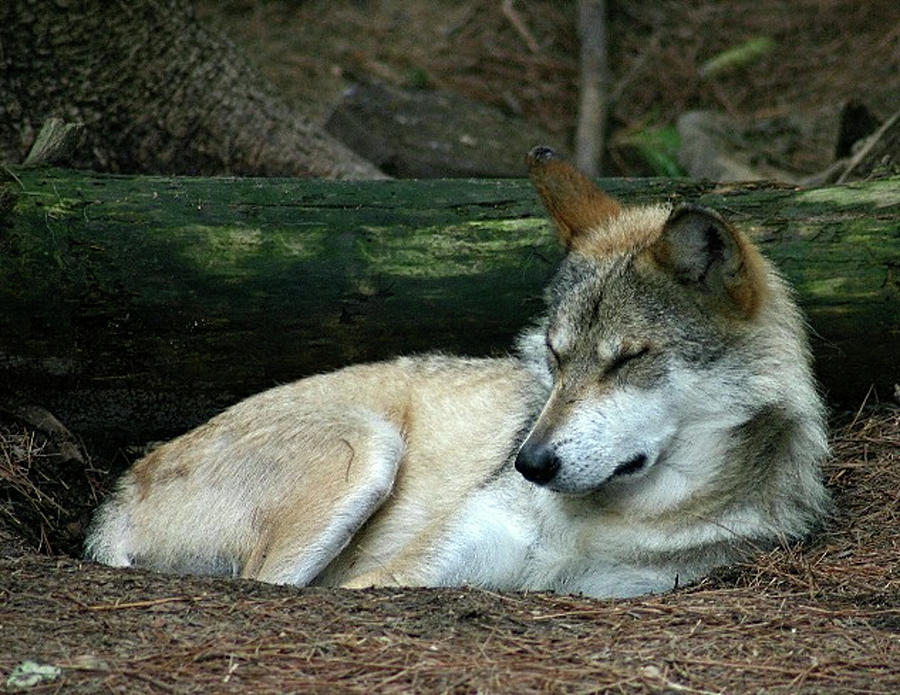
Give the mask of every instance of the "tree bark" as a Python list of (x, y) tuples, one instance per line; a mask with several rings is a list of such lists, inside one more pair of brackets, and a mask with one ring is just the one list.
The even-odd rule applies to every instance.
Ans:
[(117, 3), (88, 0), (76, 3), (11, 0), (0, 8), (0, 160), (21, 162), (46, 119), (53, 117), (85, 124), (84, 142), (70, 160), (71, 166), (116, 172), (157, 172), (191, 174), (289, 175), (340, 178), (381, 178), (384, 174), (287, 106), (228, 41), (201, 26), (184, 0), (145, 0)]
[[(542, 308), (541, 291), (562, 253), (534, 191), (526, 180), (333, 182), (286, 179), (220, 179), (110, 176), (61, 170), (16, 169), (17, 180), (6, 183), (0, 222), (0, 380), (6, 400), (43, 406), (79, 435), (104, 434), (137, 440), (165, 436), (183, 430), (242, 397), (275, 384), (350, 363), (433, 349), (472, 354), (498, 354), (508, 349), (515, 334)], [(858, 406), (873, 382), (885, 396), (899, 382), (900, 318), (900, 178), (807, 190), (758, 183), (730, 186), (658, 179), (602, 181), (604, 188), (627, 203), (690, 199), (720, 210), (751, 235), (794, 284), (811, 323), (819, 375), (832, 400)]]
[(608, 108), (609, 77), (606, 14), (606, 0), (578, 0), (578, 26), (580, 41), (580, 85), (579, 108), (574, 147), (577, 167), (589, 176), (597, 176), (601, 171), (606, 138), (605, 134)]

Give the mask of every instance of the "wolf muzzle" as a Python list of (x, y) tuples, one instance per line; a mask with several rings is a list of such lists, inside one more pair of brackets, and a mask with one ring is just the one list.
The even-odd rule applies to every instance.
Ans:
[[(543, 443), (531, 444), (526, 442), (518, 452), (515, 462), (515, 468), (525, 479), (538, 485), (546, 485), (554, 479), (561, 467), (561, 460), (552, 446)], [(640, 472), (648, 466), (648, 455), (640, 453), (616, 466), (612, 472), (606, 480), (622, 477), (626, 477)]]

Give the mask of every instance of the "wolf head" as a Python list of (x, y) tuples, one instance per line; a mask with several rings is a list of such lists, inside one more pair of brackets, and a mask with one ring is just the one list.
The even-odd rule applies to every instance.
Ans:
[[(580, 495), (618, 487), (643, 488), (647, 503), (659, 510), (682, 502), (685, 495), (723, 493), (739, 485), (784, 484), (783, 475), (802, 477), (822, 497), (817, 466), (825, 451), (821, 404), (811, 377), (803, 323), (782, 280), (748, 240), (716, 212), (694, 205), (624, 208), (548, 148), (537, 147), (528, 156), (530, 175), (569, 252), (547, 292), (548, 313), (538, 328), (523, 339), (523, 352), (540, 353), (550, 377), (549, 398), (516, 458), (516, 468), (528, 480), (558, 492)], [(806, 446), (811, 453), (802, 461), (794, 461), (797, 448)], [(772, 474), (773, 465), (787, 472)]]

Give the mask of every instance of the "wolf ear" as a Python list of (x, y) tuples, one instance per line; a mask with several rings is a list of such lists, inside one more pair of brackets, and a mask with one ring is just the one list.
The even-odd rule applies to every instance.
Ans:
[(762, 298), (765, 286), (762, 271), (762, 260), (755, 248), (715, 211), (695, 205), (681, 205), (674, 209), (665, 223), (661, 235), (650, 249), (654, 260), (680, 284), (698, 289), (702, 294), (716, 300), (727, 312), (748, 318), (754, 314)]
[(579, 236), (601, 227), (609, 220), (619, 215), (621, 208), (618, 202), (598, 188), (584, 175), (550, 148), (545, 146), (537, 146), (528, 153), (527, 160), (530, 177), (547, 210), (557, 225), (561, 239), (568, 249)]

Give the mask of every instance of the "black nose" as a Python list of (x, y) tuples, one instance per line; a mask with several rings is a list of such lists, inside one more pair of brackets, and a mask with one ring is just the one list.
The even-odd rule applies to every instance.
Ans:
[(553, 449), (545, 444), (531, 445), (527, 443), (520, 449), (516, 458), (515, 467), (528, 481), (541, 485), (545, 484), (553, 479), (560, 467), (560, 461)]

